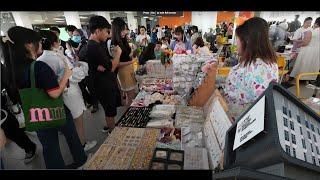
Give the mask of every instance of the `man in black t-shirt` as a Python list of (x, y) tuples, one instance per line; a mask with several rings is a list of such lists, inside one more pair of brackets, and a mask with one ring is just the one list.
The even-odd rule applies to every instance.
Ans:
[(120, 93), (117, 82), (116, 75), (114, 72), (118, 65), (120, 60), (120, 56), (122, 51), (119, 46), (115, 46), (114, 51), (114, 58), (115, 59), (111, 60), (107, 53), (107, 51), (105, 47), (100, 44), (106, 40), (111, 37), (111, 26), (105, 18), (101, 16), (92, 16), (89, 21), (89, 27), (91, 34), (87, 46), (87, 59), (89, 67), (89, 74), (92, 78), (94, 83), (94, 88), (97, 96), (105, 112), (107, 126), (102, 130), (105, 132), (111, 132), (115, 126), (115, 122), (114, 118), (117, 113), (117, 108), (121, 102), (121, 98)]

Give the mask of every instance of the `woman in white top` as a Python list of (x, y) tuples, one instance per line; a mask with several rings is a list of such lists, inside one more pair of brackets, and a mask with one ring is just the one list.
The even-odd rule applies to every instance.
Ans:
[(73, 73), (69, 80), (67, 87), (62, 95), (65, 104), (71, 112), (72, 116), (73, 116), (76, 129), (81, 142), (83, 146), (85, 151), (87, 151), (95, 146), (97, 142), (95, 141), (85, 141), (85, 134), (83, 124), (83, 114), (86, 109), (80, 88), (79, 89), (78, 82), (80, 81), (87, 75), (88, 67), (85, 63), (76, 66), (72, 65), (70, 61), (62, 54), (58, 51), (59, 47), (58, 38), (53, 32), (44, 30), (46, 31), (40, 31), (41, 36), (43, 37), (42, 44), (43, 50), (43, 54), (36, 60), (42, 61), (49, 65), (58, 77), (59, 80), (64, 73), (64, 63), (66, 62), (71, 70), (73, 68)]
[(292, 59), (296, 59), (298, 54), (300, 50), (301, 44), (304, 38), (305, 34), (305, 32), (313, 30), (309, 27), (311, 27), (312, 19), (311, 17), (307, 17), (304, 21), (303, 26), (299, 28), (299, 29), (294, 32), (294, 35), (292, 39), (293, 43), (292, 54)]
[[(292, 71), (290, 75), (291, 77), (295, 77), (299, 74), (301, 73), (312, 72), (319, 72), (320, 68), (320, 27), (319, 29), (320, 23), (320, 17), (318, 17), (315, 22), (314, 27), (314, 29), (309, 30), (311, 31), (306, 31), (304, 34), (305, 36), (301, 44), (301, 48), (295, 63)], [(301, 80), (315, 80), (317, 76), (306, 76), (301, 78)]]
[(151, 41), (150, 37), (146, 32), (146, 28), (143, 26), (141, 26), (140, 29), (140, 34), (136, 37), (136, 41), (140, 47), (141, 46), (146, 47)]

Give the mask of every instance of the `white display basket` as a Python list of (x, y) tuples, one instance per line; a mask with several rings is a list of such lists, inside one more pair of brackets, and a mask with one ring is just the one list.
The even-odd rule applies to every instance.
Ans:
[(160, 60), (148, 60), (146, 64), (147, 75), (150, 77), (155, 77), (172, 78), (173, 76), (173, 66), (171, 65), (167, 67), (166, 66), (162, 64)]

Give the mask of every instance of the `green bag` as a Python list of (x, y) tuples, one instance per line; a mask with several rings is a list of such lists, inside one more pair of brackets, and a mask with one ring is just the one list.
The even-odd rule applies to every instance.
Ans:
[(22, 103), (22, 107), (25, 119), (25, 123), (26, 131), (32, 132), (33, 131), (37, 131), (42, 129), (51, 128), (57, 127), (62, 125), (66, 122), (66, 118), (63, 100), (61, 96), (56, 99), (51, 98), (43, 89), (39, 89), (35, 87), (35, 79), (34, 66), (36, 61), (31, 63), (30, 74), (31, 88), (28, 88), (19, 90), (20, 95)]

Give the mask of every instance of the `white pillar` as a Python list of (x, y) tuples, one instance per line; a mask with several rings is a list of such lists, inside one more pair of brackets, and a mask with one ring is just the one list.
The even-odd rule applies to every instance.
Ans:
[(131, 12), (127, 12), (127, 22), (128, 20), (127, 24), (128, 22), (128, 27), (129, 29), (134, 31), (137, 27), (137, 22), (135, 18), (134, 17), (133, 13)]
[(192, 17), (191, 24), (197, 26), (198, 26), (199, 31), (200, 29), (202, 30), (202, 34), (206, 33), (204, 32), (209, 32), (209, 28), (215, 29), (216, 24), (217, 20), (217, 12), (215, 11), (193, 11), (191, 17)]
[(110, 12), (104, 11), (97, 11), (96, 14), (97, 15), (105, 17), (107, 21), (111, 24), (111, 21)]
[(73, 25), (80, 29), (81, 29), (81, 24), (78, 12), (76, 11), (65, 11), (64, 14), (66, 21), (67, 25)]
[(147, 27), (146, 26), (146, 19), (142, 17), (141, 20), (141, 26)]
[(15, 22), (17, 26), (20, 26), (25, 27), (30, 29), (34, 29), (32, 27), (32, 24), (29, 17), (27, 12), (17, 12), (13, 11), (12, 14)]

